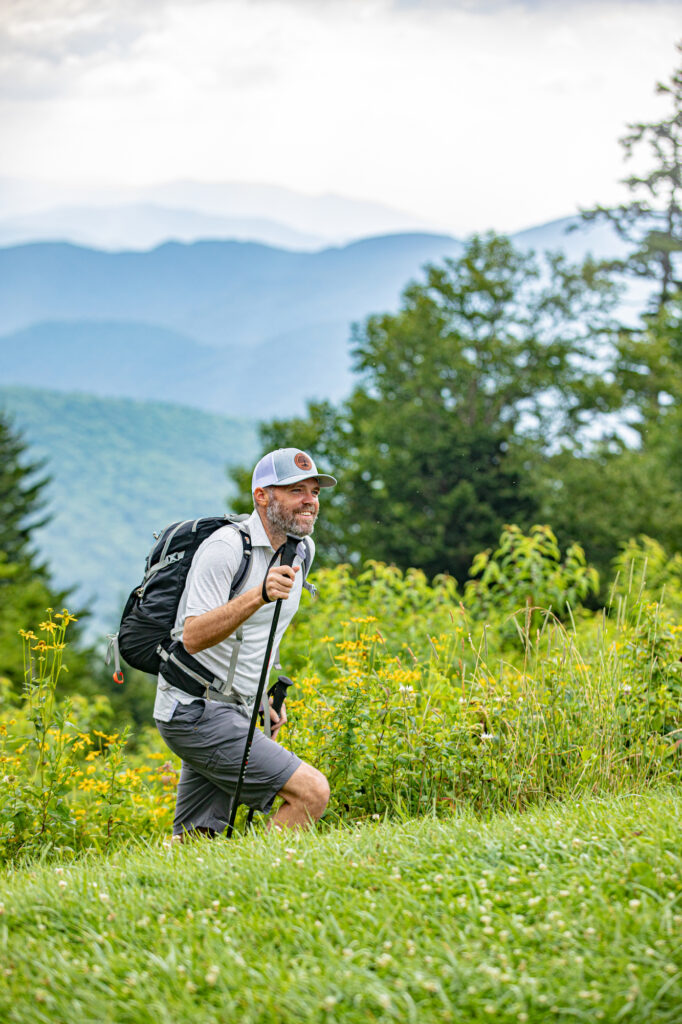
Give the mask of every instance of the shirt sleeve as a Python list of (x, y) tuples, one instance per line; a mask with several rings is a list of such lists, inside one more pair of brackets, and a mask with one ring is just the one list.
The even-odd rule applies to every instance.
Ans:
[(199, 549), (194, 559), (188, 578), (185, 617), (201, 615), (226, 603), (229, 598), (231, 583), (240, 565), (243, 550), (241, 538), (235, 530), (234, 538), (209, 538)]

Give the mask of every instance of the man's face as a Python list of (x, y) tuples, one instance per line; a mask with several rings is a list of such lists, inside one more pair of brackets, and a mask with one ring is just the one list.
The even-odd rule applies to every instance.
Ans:
[(313, 477), (306, 480), (283, 486), (275, 486), (269, 489), (269, 501), (265, 511), (269, 525), (276, 531), (300, 537), (312, 534), (319, 509), (319, 498), (320, 488), (317, 478)]

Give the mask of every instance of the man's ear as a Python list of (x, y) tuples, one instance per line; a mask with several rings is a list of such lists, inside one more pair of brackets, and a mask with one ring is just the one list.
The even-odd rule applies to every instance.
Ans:
[(254, 505), (266, 508), (269, 502), (269, 497), (267, 491), (261, 487), (256, 487), (253, 493)]

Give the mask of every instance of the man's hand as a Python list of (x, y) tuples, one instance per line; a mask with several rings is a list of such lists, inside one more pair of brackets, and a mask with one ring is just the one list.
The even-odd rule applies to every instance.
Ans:
[(296, 575), (300, 570), (299, 566), (293, 567), (280, 565), (270, 569), (266, 577), (265, 588), (268, 597), (272, 602), (279, 599), (285, 600), (289, 597)]
[(279, 715), (272, 706), (274, 698), (271, 696), (269, 700), (270, 706), (271, 732), (271, 739), (276, 740), (277, 734), (280, 728), (286, 723), (287, 718), (285, 702), (282, 704)]

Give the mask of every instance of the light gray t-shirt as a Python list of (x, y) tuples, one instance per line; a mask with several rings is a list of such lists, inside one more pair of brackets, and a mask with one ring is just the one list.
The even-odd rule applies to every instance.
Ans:
[[(185, 619), (190, 616), (197, 616), (225, 604), (229, 598), (231, 582), (241, 563), (243, 548), (239, 531), (230, 525), (220, 528), (202, 543), (194, 557), (184, 592), (179, 603), (173, 637), (181, 640)], [(253, 697), (257, 691), (275, 606), (273, 602), (260, 607), (242, 626), (242, 640), (231, 688), (243, 697)], [(249, 572), (240, 589), (240, 593), (256, 585), (261, 586), (274, 551), (256, 510), (246, 522), (252, 540), (252, 554)], [(214, 646), (194, 655), (197, 661), (219, 679), (227, 680), (236, 639), (234, 634)], [(154, 717), (161, 721), (170, 721), (177, 703), (189, 703), (195, 698), (169, 683), (159, 674), (154, 712)], [(283, 634), (299, 606), (303, 580), (302, 570), (297, 573), (290, 596), (282, 602), (270, 663), (271, 668)], [(303, 550), (297, 556), (293, 565), (301, 566)], [(314, 557), (314, 545), (310, 537), (307, 542)]]

